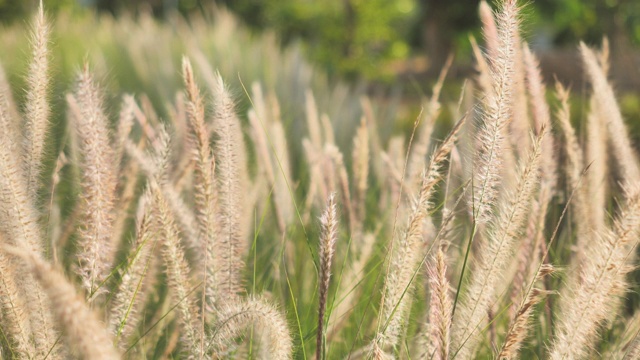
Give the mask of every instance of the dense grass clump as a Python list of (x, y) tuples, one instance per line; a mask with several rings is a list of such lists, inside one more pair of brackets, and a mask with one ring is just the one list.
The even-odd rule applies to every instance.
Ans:
[[(154, 102), (143, 95), (122, 95), (115, 125), (111, 120), (112, 107), (88, 63), (78, 71), (72, 89), (64, 94), (64, 112), (52, 104), (50, 27), (42, 8), (35, 17), (24, 99), (16, 102), (3, 72), (0, 81), (0, 348), (3, 357), (22, 359), (213, 358), (315, 359), (358, 358), (376, 359), (585, 358), (636, 359), (640, 353), (638, 304), (624, 299), (635, 286), (631, 275), (638, 263), (636, 248), (640, 233), (640, 165), (608, 78), (608, 50), (579, 45), (585, 73), (591, 84), (584, 137), (571, 124), (570, 90), (558, 82), (548, 91), (534, 54), (519, 36), (520, 7), (515, 0), (503, 0), (495, 15), (483, 1), (480, 8), (486, 39), (486, 54), (474, 44), (478, 72), (448, 111), (455, 120), (444, 139), (437, 141), (433, 128), (443, 112), (440, 95), (448, 68), (444, 69), (410, 134), (387, 136), (376, 109), (367, 97), (344, 96), (363, 116), (340, 128), (316, 103), (315, 93), (309, 88), (296, 95), (303, 99), (306, 127), (297, 122), (285, 123), (281, 100), (270, 86), (238, 84), (249, 109), (240, 109), (226, 77), (212, 68), (198, 39), (186, 44), (180, 66), (167, 66), (182, 79), (178, 94), (156, 93)], [(49, 134), (65, 134), (60, 142)], [(295, 84), (315, 85), (308, 79)]]

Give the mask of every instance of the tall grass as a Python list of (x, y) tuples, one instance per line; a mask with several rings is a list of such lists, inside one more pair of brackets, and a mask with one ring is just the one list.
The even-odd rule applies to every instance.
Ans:
[[(237, 28), (227, 13), (216, 13), (216, 25), (175, 18), (163, 27), (144, 15), (137, 20), (103, 18), (97, 26), (51, 23), (42, 7), (34, 17), (30, 45), (24, 80), (17, 79), (19, 66), (9, 60), (10, 76), (0, 75), (0, 348), (3, 358), (28, 359), (253, 358), (272, 359), (474, 359), (479, 358), (634, 359), (640, 351), (640, 311), (624, 296), (635, 289), (636, 247), (640, 234), (640, 172), (636, 152), (608, 77), (608, 50), (579, 45), (585, 72), (590, 84), (585, 128), (573, 128), (572, 93), (565, 84), (545, 85), (535, 54), (520, 37), (521, 5), (514, 0), (503, 0), (495, 13), (484, 0), (479, 7), (487, 43), (487, 54), (472, 40), (479, 73), (466, 84), (456, 106), (441, 96), (450, 63), (444, 68), (410, 134), (388, 134), (387, 115), (360, 91), (331, 86), (290, 50), (280, 54), (269, 37), (255, 40), (240, 31), (234, 43), (228, 30)], [(86, 28), (99, 44), (70, 87), (60, 84), (49, 64), (57, 64), (55, 48)], [(126, 68), (132, 84), (157, 86), (150, 93), (124, 94), (100, 80), (110, 66)], [(20, 36), (14, 28), (0, 33), (8, 45)], [(121, 50), (128, 59), (118, 65), (108, 52)], [(251, 64), (233, 68), (230, 64), (243, 57)], [(450, 128), (441, 142), (436, 128)]]

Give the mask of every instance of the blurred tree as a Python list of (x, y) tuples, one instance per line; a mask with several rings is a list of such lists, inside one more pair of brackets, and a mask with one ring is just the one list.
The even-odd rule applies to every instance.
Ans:
[(470, 32), (468, 31), (478, 28), (479, 22), (477, 12), (479, 0), (463, 1), (419, 0), (419, 11), (418, 20), (415, 24), (416, 29), (414, 33), (419, 35), (419, 41), (415, 44), (426, 53), (431, 63), (429, 68), (436, 72), (440, 71), (447, 57), (453, 50), (454, 40), (457, 34)]
[(21, 19), (25, 16), (27, 12), (28, 6), (27, 2), (18, 1), (12, 0), (0, 0), (0, 19), (3, 23), (7, 23), (17, 19)]
[[(27, 16), (32, 13), (33, 9), (36, 9), (41, 0), (0, 0), (0, 22), (5, 23), (10, 23), (17, 20), (23, 20)], [(80, 5), (78, 0), (44, 0), (43, 2), (47, 13), (56, 13), (62, 9), (67, 9), (79, 6)]]
[(323, 64), (332, 73), (340, 73), (344, 75), (364, 75), (370, 77), (381, 78), (388, 76), (384, 65), (389, 61), (405, 58), (409, 53), (408, 36), (415, 11), (415, 0), (330, 0), (320, 1), (298, 0), (219, 0), (238, 14), (250, 25), (258, 28), (269, 27), (275, 29), (281, 36), (283, 42), (287, 43), (296, 38), (302, 38), (305, 42), (311, 57)]
[[(215, 3), (224, 5), (234, 11), (249, 25), (260, 31), (266, 28), (274, 29), (285, 44), (297, 39), (302, 39), (310, 57), (323, 66), (331, 74), (366, 77), (379, 79), (389, 77), (392, 73), (387, 65), (397, 60), (402, 60), (413, 54), (425, 54), (432, 69), (439, 69), (447, 55), (467, 42), (466, 35), (479, 27), (477, 12), (479, 0), (229, 0), (45, 0), (49, 14), (65, 8), (90, 7), (116, 15), (123, 11), (134, 12), (143, 7), (151, 10), (157, 17), (163, 17), (169, 12), (177, 10), (184, 14), (199, 11)], [(591, 43), (599, 42), (603, 34), (610, 35), (613, 52), (626, 50), (630, 44), (640, 44), (640, 0), (536, 0), (529, 2), (523, 0), (527, 19), (536, 19), (524, 22), (537, 25), (524, 33), (528, 37), (537, 37), (543, 32), (550, 45), (574, 44), (581, 38)], [(5, 23), (24, 18), (38, 5), (39, 0), (0, 0), (0, 21)]]

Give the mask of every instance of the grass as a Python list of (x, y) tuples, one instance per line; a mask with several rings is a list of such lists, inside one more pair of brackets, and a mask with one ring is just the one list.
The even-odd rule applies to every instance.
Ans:
[[(359, 90), (332, 84), (303, 61), (295, 49), (278, 50), (272, 35), (253, 38), (223, 12), (212, 14), (213, 21), (174, 18), (162, 26), (149, 17), (69, 21), (48, 19), (43, 11), (34, 15), (30, 40), (17, 28), (2, 29), (0, 37), (8, 48), (23, 48), (27, 58), (3, 58), (7, 76), (0, 77), (0, 348), (5, 358), (28, 359), (204, 358), (327, 359), (339, 358), (404, 359), (545, 358), (553, 359), (604, 358), (634, 359), (640, 354), (640, 318), (634, 298), (640, 219), (640, 167), (632, 138), (607, 75), (609, 60), (606, 42), (599, 50), (580, 44), (582, 63), (591, 88), (583, 95), (587, 122), (574, 129), (571, 90), (560, 84), (544, 84), (535, 55), (520, 38), (520, 7), (515, 0), (503, 0), (496, 14), (481, 4), (487, 52), (476, 50), (478, 74), (463, 85), (459, 101), (449, 104), (439, 97), (448, 72), (446, 67), (408, 134), (388, 133), (394, 122), (408, 122), (388, 106), (377, 106)], [(443, 138), (434, 128), (449, 130)]]

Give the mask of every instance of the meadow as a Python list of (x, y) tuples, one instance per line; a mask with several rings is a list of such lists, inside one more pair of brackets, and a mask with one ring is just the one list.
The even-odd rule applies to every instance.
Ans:
[(521, 4), (515, 0), (501, 0), (494, 11), (483, 1), (479, 10), (484, 32), (479, 44), (472, 38), (477, 73), (459, 86), (457, 99), (442, 97), (450, 61), (426, 97), (408, 107), (368, 96), (363, 87), (332, 81), (306, 62), (298, 46), (280, 49), (273, 34), (252, 34), (221, 8), (190, 19), (175, 16), (162, 23), (143, 13), (139, 17), (48, 16), (42, 6), (28, 25), (1, 28), (0, 123), (0, 353), (5, 359), (538, 359), (640, 359), (640, 315), (637, 296), (637, 244), (640, 239), (640, 167), (637, 152), (609, 78), (609, 42), (593, 47), (580, 42), (580, 65), (589, 86), (582, 92), (558, 81), (544, 82), (536, 56), (521, 35)]

